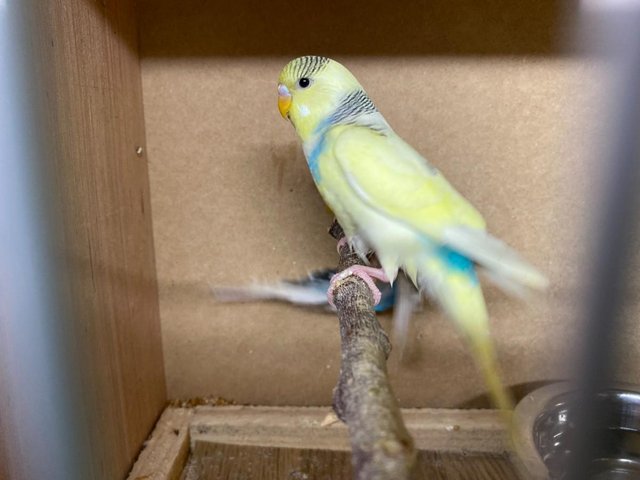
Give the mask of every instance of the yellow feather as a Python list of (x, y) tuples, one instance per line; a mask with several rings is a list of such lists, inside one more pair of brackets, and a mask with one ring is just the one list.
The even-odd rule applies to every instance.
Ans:
[(466, 275), (451, 272), (444, 274), (443, 285), (439, 286), (438, 296), (445, 311), (466, 338), (471, 348), (476, 365), (483, 376), (495, 407), (502, 410), (512, 410), (515, 405), (511, 395), (502, 382), (497, 357), (490, 334), (488, 316), (482, 292), (479, 283)]

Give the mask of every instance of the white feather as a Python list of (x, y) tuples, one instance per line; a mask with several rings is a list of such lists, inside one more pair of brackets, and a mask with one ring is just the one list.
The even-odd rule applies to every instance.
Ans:
[(494, 271), (483, 268), (478, 269), (479, 273), (491, 283), (499, 288), (504, 292), (525, 301), (530, 300), (531, 290), (519, 283), (513, 281), (509, 278), (502, 276)]
[(478, 263), (492, 273), (499, 286), (510, 280), (532, 289), (543, 290), (548, 286), (548, 280), (536, 269), (524, 260), (512, 249), (501, 241), (484, 231), (462, 226), (455, 226), (444, 229), (443, 240), (445, 244)]

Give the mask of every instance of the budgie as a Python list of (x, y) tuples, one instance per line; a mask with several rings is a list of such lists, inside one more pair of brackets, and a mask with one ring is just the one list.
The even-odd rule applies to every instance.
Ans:
[(278, 79), (278, 107), (282, 116), (291, 122), (300, 139), (311, 174), (319, 192), (342, 226), (349, 244), (363, 259), (370, 250), (375, 251), (381, 267), (357, 266), (335, 276), (329, 289), (329, 298), (336, 282), (352, 274), (363, 278), (372, 290), (376, 302), (381, 297), (371, 277), (392, 283), (401, 268), (417, 288), (438, 304), (467, 340), (496, 407), (502, 410), (512, 410), (513, 402), (499, 375), (497, 357), (490, 335), (488, 314), (477, 272), (480, 268), (503, 289), (513, 293), (547, 288), (547, 279), (504, 243), (487, 233), (485, 221), (479, 212), (449, 184), (442, 174), (397, 134), (393, 130), (351, 72), (337, 61), (321, 56), (304, 56), (293, 60), (284, 67)]

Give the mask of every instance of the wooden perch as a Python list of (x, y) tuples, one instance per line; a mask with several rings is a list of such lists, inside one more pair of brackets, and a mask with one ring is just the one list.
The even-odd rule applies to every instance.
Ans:
[[(402, 480), (414, 478), (416, 455), (413, 441), (404, 424), (387, 376), (386, 361), (391, 350), (390, 341), (378, 321), (374, 312), (373, 295), (363, 280), (352, 275), (337, 285), (334, 291), (334, 300), (339, 320), (341, 339), (341, 361), (340, 376), (333, 395), (333, 407), (338, 417), (347, 424), (351, 442), (354, 477), (359, 480)], [(362, 262), (346, 243), (340, 250), (339, 271)], [(345, 233), (335, 220), (328, 232), (338, 241)]]

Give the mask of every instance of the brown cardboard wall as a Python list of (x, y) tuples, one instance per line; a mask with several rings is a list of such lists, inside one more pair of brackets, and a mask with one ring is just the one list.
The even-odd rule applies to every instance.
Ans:
[[(548, 294), (528, 306), (489, 287), (486, 294), (506, 383), (525, 388), (535, 382), (560, 378), (567, 373), (567, 358), (580, 339), (576, 333), (577, 291), (584, 252), (583, 230), (588, 212), (583, 196), (589, 180), (590, 139), (600, 138), (587, 127), (602, 74), (595, 66), (574, 58), (541, 55), (558, 51), (553, 39), (567, 34), (554, 27), (560, 17), (555, 2), (542, 2), (532, 11), (498, 3), (479, 10), (473, 2), (463, 2), (456, 17), (443, 2), (416, 5), (385, 24), (383, 2), (372, 2), (373, 13), (365, 11), (362, 22), (348, 23), (359, 11), (354, 5), (338, 16), (332, 31), (329, 8), (305, 16), (290, 3), (225, 2), (221, 5), (192, 1), (180, 5), (167, 1), (141, 3), (142, 72), (166, 371), (170, 398), (218, 394), (242, 403), (292, 405), (329, 404), (339, 365), (339, 338), (335, 317), (277, 304), (217, 305), (209, 295), (208, 284), (230, 285), (303, 276), (308, 270), (336, 264), (335, 244), (325, 232), (331, 220), (311, 180), (292, 127), (280, 118), (275, 105), (275, 83), (281, 67), (299, 53), (333, 54), (354, 72), (395, 130), (429, 158), (486, 217), (491, 232), (504, 239), (549, 275), (553, 285)], [(393, 352), (390, 367), (396, 394), (404, 406), (446, 406), (475, 405), (484, 388), (455, 329), (430, 306), (415, 318), (412, 344), (402, 364)], [(369, 46), (355, 34), (367, 22), (376, 27)], [(639, 353), (633, 350), (624, 360), (631, 366)], [(401, 24), (406, 35), (397, 34)]]

